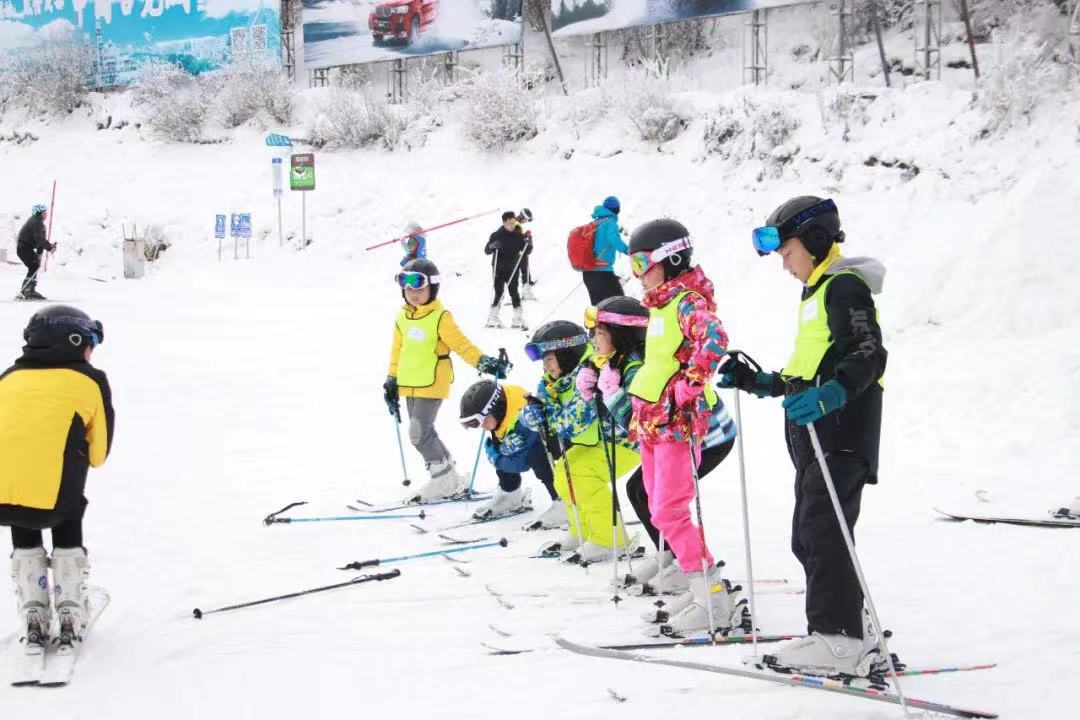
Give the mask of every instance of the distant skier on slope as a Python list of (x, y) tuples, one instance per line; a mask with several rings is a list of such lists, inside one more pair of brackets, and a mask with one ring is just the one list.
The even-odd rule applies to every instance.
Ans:
[[(29, 653), (44, 646), (53, 631), (52, 618), (55, 610), (59, 634), (80, 637), (90, 616), (85, 584), (90, 570), (83, 539), (82, 521), (87, 503), (84, 493), (89, 467), (100, 467), (106, 460), (113, 440), (114, 416), (109, 383), (105, 373), (89, 364), (93, 351), (105, 340), (102, 324), (74, 307), (54, 304), (33, 314), (25, 330), (23, 353), (0, 378), (0, 525), (10, 526), (13, 548), (11, 563), (19, 620), (18, 632)], [(51, 561), (44, 548), (42, 529), (51, 529), (53, 550)]]
[(399, 264), (403, 267), (412, 260), (427, 258), (426, 243), (426, 237), (422, 234), (423, 230), (419, 224), (414, 221), (408, 224), (406, 228), (406, 236), (401, 242), (402, 248), (405, 254)]
[(18, 233), (17, 242), (17, 255), (27, 268), (27, 274), (15, 299), (46, 300), (43, 296), (37, 292), (36, 287), (42, 261), (42, 253), (55, 251), (57, 244), (48, 242), (47, 235), (46, 222), (48, 211), (46, 205), (38, 204), (33, 207), (31, 215)]
[(528, 208), (524, 208), (517, 213), (516, 220), (516, 226), (522, 233), (526, 240), (526, 252), (522, 259), (521, 270), (521, 298), (526, 301), (537, 301), (532, 289), (536, 282), (531, 273), (530, 261), (534, 248), (534, 241), (531, 229), (527, 229), (525, 225), (533, 221), (532, 211)]
[(487, 322), (488, 327), (502, 327), (500, 308), (504, 291), (508, 290), (513, 308), (513, 316), (511, 327), (525, 329), (525, 321), (518, 288), (521, 274), (521, 265), (526, 254), (531, 251), (531, 246), (526, 240), (517, 223), (517, 217), (514, 211), (503, 212), (501, 227), (491, 234), (485, 248), (485, 254), (492, 256), (494, 295), (493, 301)]
[(383, 386), (385, 401), (392, 416), (400, 420), (400, 396), (404, 395), (409, 416), (409, 439), (424, 459), (430, 479), (409, 501), (426, 502), (454, 497), (465, 489), (468, 479), (458, 473), (452, 456), (439, 437), (434, 424), (442, 402), (449, 397), (454, 376), (450, 352), (455, 352), (470, 365), (487, 374), (496, 375), (501, 365), (496, 358), (482, 354), (461, 331), (450, 313), (437, 298), (441, 280), (438, 269), (431, 260), (419, 259), (409, 262), (395, 278), (406, 303), (395, 320), (388, 376)]
[(842, 259), (839, 248), (845, 238), (834, 201), (804, 195), (788, 201), (775, 210), (753, 235), (754, 247), (762, 257), (774, 252), (782, 258), (783, 268), (803, 284), (798, 330), (792, 355), (781, 372), (758, 372), (747, 363), (731, 359), (723, 365), (721, 384), (763, 397), (785, 396), (787, 446), (796, 470), (792, 549), (806, 573), (806, 609), (809, 637), (786, 644), (771, 659), (771, 664), (798, 672), (831, 675), (838, 673), (863, 676), (886, 665), (865, 627), (862, 592), (805, 426), (814, 423), (851, 533), (859, 515), (863, 485), (876, 483), (883, 393), (882, 379), (887, 360), (873, 295), (881, 291), (885, 270), (878, 261), (868, 258)]

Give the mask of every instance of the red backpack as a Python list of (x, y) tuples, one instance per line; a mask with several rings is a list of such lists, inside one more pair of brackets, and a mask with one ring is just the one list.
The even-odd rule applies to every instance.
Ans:
[(570, 264), (575, 271), (591, 271), (605, 266), (603, 263), (598, 262), (594, 254), (594, 240), (599, 221), (595, 221), (576, 227), (570, 231), (567, 242), (567, 251)]

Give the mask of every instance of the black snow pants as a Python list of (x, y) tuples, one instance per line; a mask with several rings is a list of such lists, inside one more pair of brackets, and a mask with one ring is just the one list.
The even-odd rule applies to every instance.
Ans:
[(618, 278), (613, 271), (583, 271), (582, 277), (589, 294), (591, 306), (595, 306), (607, 298), (621, 296), (625, 294)]

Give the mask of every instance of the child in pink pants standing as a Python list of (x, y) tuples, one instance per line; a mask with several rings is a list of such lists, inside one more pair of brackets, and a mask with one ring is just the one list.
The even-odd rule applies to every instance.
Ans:
[(666, 632), (677, 635), (730, 629), (739, 623), (741, 608), (736, 605), (704, 540), (704, 533), (691, 520), (690, 505), (695, 499), (694, 473), (717, 398), (710, 382), (726, 352), (728, 338), (715, 312), (713, 286), (700, 268), (691, 266), (692, 248), (688, 230), (680, 223), (667, 218), (643, 224), (632, 235), (629, 248), (632, 269), (645, 291), (642, 303), (651, 313), (646, 335), (645, 358), (629, 389), (634, 409), (628, 435), (639, 444), (644, 484), (652, 519), (689, 581), (693, 601), (670, 619)]

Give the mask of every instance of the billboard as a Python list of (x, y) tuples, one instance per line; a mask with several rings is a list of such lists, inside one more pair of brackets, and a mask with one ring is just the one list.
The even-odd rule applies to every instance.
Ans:
[(89, 83), (107, 86), (128, 84), (137, 78), (139, 68), (149, 60), (171, 62), (194, 74), (215, 70), (233, 61), (254, 57), (280, 58), (281, 53), (279, 13), (277, 3), (266, 0), (10, 0), (0, 0), (0, 70), (18, 57), (32, 57), (34, 49), (72, 42), (86, 46), (94, 64)]
[(304, 66), (309, 69), (400, 59), (415, 56), (520, 43), (522, 31), (521, 12), (522, 0), (304, 0), (303, 18)]
[(800, 4), (812, 0), (550, 0), (552, 11), (552, 34), (556, 37), (589, 34), (638, 26), (685, 20), (702, 17), (746, 12), (768, 8)]

